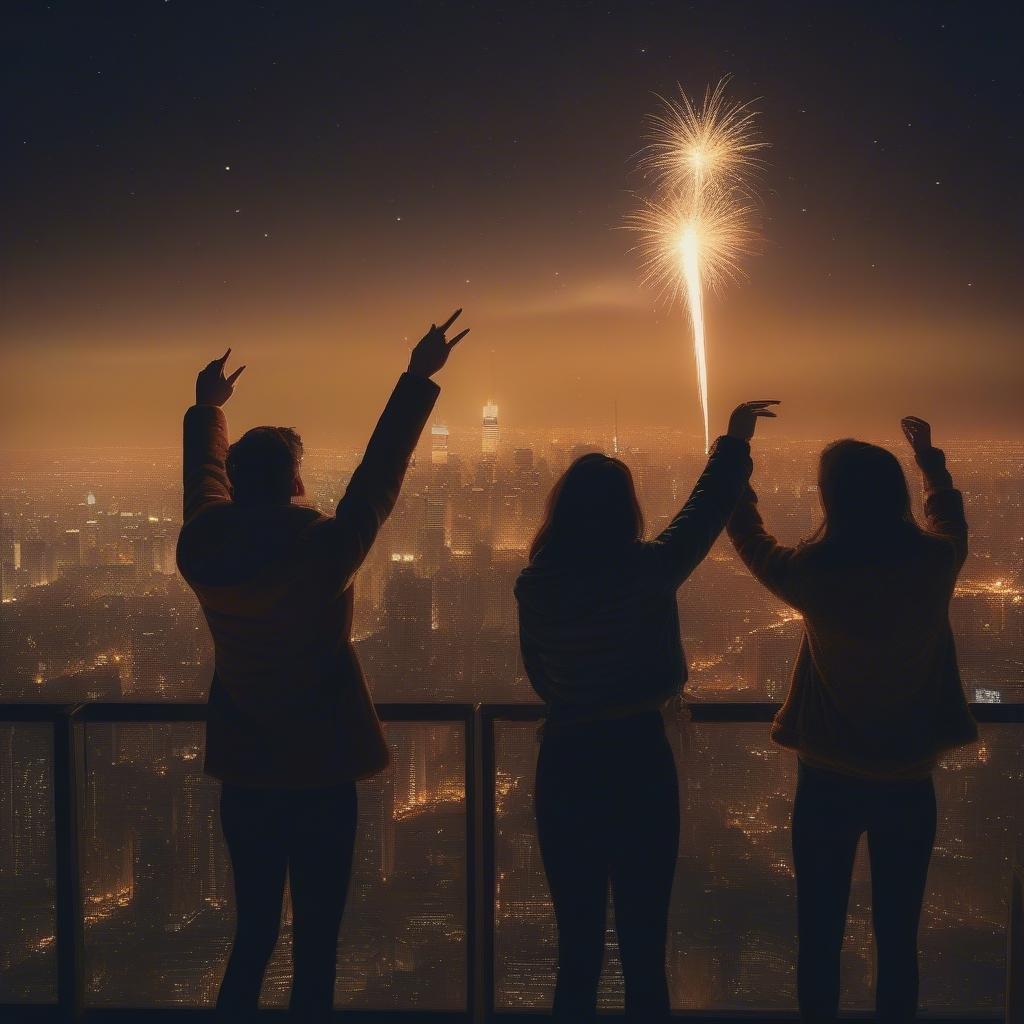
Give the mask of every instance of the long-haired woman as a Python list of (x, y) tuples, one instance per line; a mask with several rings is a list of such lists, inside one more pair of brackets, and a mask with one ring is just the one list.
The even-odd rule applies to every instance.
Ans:
[(594, 453), (577, 458), (554, 486), (526, 568), (516, 584), (523, 663), (534, 688), (547, 705), (536, 775), (535, 807), (540, 845), (558, 925), (559, 953), (554, 1019), (579, 1023), (594, 1019), (603, 955), (608, 885), (612, 887), (629, 1019), (648, 1022), (667, 1020), (670, 1008), (665, 963), (668, 906), (678, 849), (679, 811), (676, 768), (664, 731), (662, 709), (686, 681), (686, 669), (680, 639), (676, 592), (719, 535), (750, 475), (749, 443), (758, 417), (773, 416), (767, 401), (742, 405), (733, 413), (727, 434), (716, 441), (705, 469), (685, 506), (657, 538), (645, 543), (643, 518), (628, 467), (617, 459)]
[(760, 582), (803, 615), (805, 630), (794, 670), (790, 693), (774, 723), (772, 738), (800, 755), (792, 830), (798, 909), (798, 996), (803, 1020), (829, 1023), (837, 1018), (840, 990), (840, 958), (855, 852), (861, 834), (868, 835), (877, 962), (876, 1019), (887, 1024), (914, 1020), (918, 993), (917, 932), (937, 820), (932, 771), (941, 752), (975, 740), (978, 734), (963, 693), (948, 614), (949, 601), (967, 553), (967, 530), (961, 493), (954, 489), (942, 452), (932, 446), (929, 424), (910, 416), (901, 422), (924, 478), (924, 529), (914, 521), (906, 478), (896, 456), (881, 447), (850, 439), (831, 443), (821, 454), (818, 481), (824, 520), (816, 536), (795, 548), (780, 545), (765, 529), (750, 488), (729, 521), (729, 533), (741, 558)]

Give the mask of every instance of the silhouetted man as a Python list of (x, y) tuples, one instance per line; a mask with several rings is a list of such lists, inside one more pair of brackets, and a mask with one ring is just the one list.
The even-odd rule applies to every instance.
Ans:
[(431, 380), (467, 330), (446, 341), (445, 334), (461, 310), (417, 343), (333, 518), (302, 502), (301, 439), (291, 428), (255, 427), (229, 447), (222, 409), (244, 367), (224, 377), (229, 350), (197, 375), (196, 402), (184, 418), (184, 524), (178, 543), (178, 566), (200, 601), (215, 644), (215, 674), (209, 694), (205, 770), (222, 781), (221, 820), (232, 864), (237, 911), (234, 942), (217, 1005), (231, 1019), (245, 1018), (257, 1008), (264, 970), (276, 944), (286, 875), (293, 903), (294, 980), (290, 1007), (302, 1021), (327, 1017), (333, 1004), (337, 938), (347, 893), (357, 821), (356, 781), (382, 771), (388, 761), (387, 746), (351, 642), (352, 580), (397, 498), (411, 456), (440, 390)]

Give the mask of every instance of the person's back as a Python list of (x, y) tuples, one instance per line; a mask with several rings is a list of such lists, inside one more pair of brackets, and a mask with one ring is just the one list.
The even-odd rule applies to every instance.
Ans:
[[(352, 612), (351, 577), (394, 500), (404, 472), (403, 447), (415, 442), (436, 393), (428, 383), (404, 380), (396, 394), (400, 403), (413, 404), (418, 411), (406, 427), (409, 435), (369, 449), (354, 489), (350, 487), (334, 518), (323, 516), (309, 505), (292, 503), (265, 504), (225, 501), (209, 504), (187, 521), (179, 541), (179, 567), (200, 600), (215, 646), (215, 675), (208, 712), (206, 771), (225, 781), (296, 788), (364, 777), (383, 768), (387, 753), (350, 640)], [(192, 410), (194, 421), (210, 414)], [(207, 435), (199, 424), (197, 445)], [(362, 520), (362, 537), (357, 539), (357, 518)], [(186, 450), (192, 439), (186, 424)]]
[(643, 521), (629, 469), (620, 461), (596, 453), (576, 460), (553, 488), (526, 567), (516, 583), (522, 659), (531, 684), (547, 706), (534, 790), (539, 843), (559, 929), (559, 964), (553, 1012), (556, 1019), (575, 1022), (595, 1020), (609, 882), (612, 888), (624, 971), (627, 1020), (667, 1021), (671, 1008), (664, 964), (668, 907), (678, 853), (679, 801), (675, 762), (665, 734), (662, 708), (683, 687), (686, 677), (675, 592), (705, 556), (722, 529), (750, 473), (749, 442), (758, 416), (771, 416), (766, 403), (749, 403), (734, 412), (728, 435), (718, 438), (705, 470), (685, 506), (654, 542), (642, 541)]
[(690, 568), (687, 555), (680, 556), (664, 542), (636, 541), (621, 551), (579, 566), (560, 564), (539, 556), (523, 571), (516, 584), (522, 652), (531, 682), (555, 718), (597, 708), (621, 708), (646, 704), (657, 706), (679, 691), (687, 676), (680, 640), (676, 590)]
[(867, 834), (872, 880), (872, 905), (878, 964), (876, 1003), (879, 1021), (913, 1021), (918, 995), (917, 932), (937, 821), (932, 772), (942, 752), (976, 739), (977, 731), (964, 697), (949, 620), (949, 602), (968, 549), (962, 495), (953, 487), (942, 452), (932, 447), (927, 423), (911, 416), (902, 423), (925, 479), (925, 530), (914, 523), (905, 477), (897, 459), (883, 448), (853, 440), (834, 442), (821, 454), (819, 488), (825, 519), (818, 538), (794, 548), (779, 544), (764, 528), (752, 490), (739, 502), (728, 526), (734, 546), (755, 577), (803, 615), (804, 631), (787, 699), (775, 720), (772, 737), (800, 755), (792, 823), (799, 928), (798, 995), (803, 1020), (835, 1021), (839, 1010), (841, 950), (854, 860), (861, 836)]
[(344, 611), (350, 589), (341, 578), (329, 579), (317, 564), (327, 560), (329, 548), (314, 541), (314, 527), (327, 520), (309, 507), (293, 504), (272, 508), (248, 507), (234, 502), (207, 516), (196, 529), (182, 532), (181, 569), (200, 596), (204, 612), (216, 641), (217, 675), (239, 705), (255, 715), (301, 707), (327, 686), (325, 655), (345, 637)]
[[(798, 608), (803, 614), (807, 642), (798, 655), (793, 701), (801, 699), (800, 687), (820, 687), (843, 730), (834, 727), (818, 744), (807, 708), (802, 749), (807, 758), (820, 757), (873, 776), (913, 774), (959, 737), (950, 716), (962, 716), (963, 698), (947, 611), (959, 568), (952, 543), (946, 538), (908, 529), (881, 549), (861, 553), (841, 551), (827, 541), (809, 545), (801, 554)], [(791, 727), (788, 710), (781, 718), (777, 736), (785, 739)]]
[(241, 369), (225, 378), (224, 367), (230, 351), (199, 373), (196, 402), (184, 420), (184, 523), (178, 542), (178, 568), (199, 599), (215, 645), (215, 672), (207, 708), (205, 771), (221, 781), (220, 817), (232, 866), (236, 905), (235, 937), (216, 1007), (231, 1019), (247, 1019), (257, 1009), (264, 971), (276, 943), (286, 878), (293, 904), (294, 970), (291, 1010), (301, 1020), (329, 1019), (333, 1001), (338, 934), (347, 892), (357, 825), (357, 780), (381, 771), (387, 762), (387, 747), (351, 642), (352, 579), (396, 501), (409, 461), (440, 389), (430, 379), (467, 331), (448, 342), (443, 334), (458, 312), (444, 326), (432, 328), (412, 352), (408, 372), (401, 376), (333, 517), (324, 516), (302, 501), (301, 441), (291, 428), (257, 427), (229, 447), (223, 406)]
[[(928, 447), (917, 454), (926, 478), (925, 531), (903, 514), (875, 524), (870, 472), (880, 469), (882, 490), (891, 483), (897, 504), (907, 501), (901, 467), (888, 452), (857, 442), (838, 442), (823, 454), (822, 501), (829, 501), (829, 487), (850, 488), (834, 498), (831, 520), (819, 538), (795, 548), (781, 546), (764, 530), (752, 491), (738, 504), (728, 528), (738, 552), (756, 577), (803, 615), (805, 634), (798, 653), (789, 696), (776, 719), (773, 735), (779, 743), (797, 749), (805, 760), (866, 777), (893, 778), (926, 776), (942, 751), (974, 739), (977, 731), (966, 707), (949, 620), (949, 602), (967, 551), (967, 529), (960, 493), (953, 488), (941, 452)], [(857, 460), (865, 463), (866, 479), (858, 481), (849, 466)], [(846, 470), (832, 473), (829, 466), (842, 460)]]

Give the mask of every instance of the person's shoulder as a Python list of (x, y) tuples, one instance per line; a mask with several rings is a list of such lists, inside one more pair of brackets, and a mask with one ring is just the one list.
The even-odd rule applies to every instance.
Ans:
[[(638, 540), (623, 550), (613, 569), (613, 574), (619, 584), (632, 579), (641, 581), (652, 577), (656, 581), (666, 581), (664, 569), (666, 562), (666, 546), (657, 539)], [(671, 577), (666, 580), (671, 584)]]
[(794, 556), (807, 559), (812, 559), (820, 556), (825, 547), (823, 542), (818, 536), (805, 539), (800, 539), (793, 548)]
[(799, 571), (812, 572), (820, 567), (828, 566), (835, 561), (835, 548), (820, 538), (811, 538), (798, 541), (791, 549), (789, 565), (791, 569)]
[(657, 538), (639, 540), (629, 546), (624, 557), (624, 564), (635, 566), (642, 566), (649, 560), (656, 557), (663, 550), (664, 546)]
[(218, 498), (204, 503), (199, 511), (192, 516), (182, 527), (180, 537), (187, 538), (200, 536), (210, 530), (219, 530), (232, 523), (237, 521), (239, 514), (239, 506), (229, 498)]
[(344, 522), (333, 515), (328, 515), (321, 512), (313, 506), (293, 504), (287, 520), (287, 525), (298, 533), (309, 538), (325, 537), (330, 534), (344, 528)]
[(333, 521), (335, 516), (325, 514), (313, 505), (307, 502), (293, 501), (286, 507), (289, 521), (301, 526), (308, 526)]
[(918, 544), (923, 557), (930, 562), (937, 564), (943, 567), (955, 564), (957, 560), (956, 545), (953, 538), (945, 535), (927, 530), (920, 530)]
[(530, 562), (518, 574), (513, 585), (513, 594), (516, 600), (521, 603), (532, 598), (538, 597), (546, 593), (563, 582), (565, 574), (559, 571), (557, 567), (543, 562)]

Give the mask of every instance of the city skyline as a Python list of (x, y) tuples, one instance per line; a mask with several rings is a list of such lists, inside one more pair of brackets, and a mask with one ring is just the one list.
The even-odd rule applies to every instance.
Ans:
[[(356, 581), (356, 637), (364, 643), (396, 623), (396, 608), (415, 619), (417, 598), (403, 592), (399, 579), (434, 581), (421, 598), (428, 603), (425, 624), (430, 634), (458, 628), (459, 581), (487, 565), (494, 596), (469, 602), (490, 621), (504, 637), (506, 677), (499, 692), (446, 693), (443, 699), (534, 699), (518, 664), (511, 591), (552, 482), (572, 457), (601, 445), (581, 429), (571, 433), (531, 432), (506, 425), (494, 403), (484, 403), (479, 424), (472, 430), (425, 430), (396, 511)], [(57, 583), (60, 602), (70, 599), (63, 589), (79, 574), (101, 573), (104, 590), (153, 596), (151, 578), (177, 611), (154, 604), (146, 636), (173, 637), (187, 609), (191, 633), (206, 634), (174, 563), (174, 548), (180, 519), (176, 453), (139, 451), (134, 465), (99, 453), (69, 455), (74, 485), (60, 473), (61, 462), (50, 460), (41, 471), (30, 453), (20, 458), (34, 480), (30, 487), (18, 486), (17, 460), (5, 463), (6, 487), (0, 494), (4, 550), (0, 559), (0, 589), (9, 609), (5, 655), (9, 664), (20, 647), (17, 620)], [(996, 615), (1007, 632), (1007, 664), (990, 666), (977, 681), (978, 694), (999, 692), (989, 675), (1003, 673), (1005, 686), (1015, 685), (1013, 624), (1024, 613), (1021, 562), (1024, 534), (1019, 512), (1022, 446), (952, 444), (950, 462), (965, 475), (968, 509), (976, 513), (972, 551), (952, 607), (954, 623), (981, 637), (987, 616)], [(700, 686), (703, 648), (716, 635), (695, 633), (696, 623), (712, 623), (723, 611), (707, 604), (709, 586), (726, 599), (736, 628), (756, 617), (751, 636), (764, 626), (763, 645), (783, 648), (768, 698), (780, 700), (788, 683), (787, 668), (799, 636), (799, 616), (754, 585), (726, 542), (720, 540), (696, 579), (702, 602), (680, 598), (685, 641)], [(754, 481), (779, 537), (792, 544), (811, 535), (820, 519), (815, 479), (817, 446), (773, 441), (758, 444)], [(672, 431), (637, 431), (622, 441), (620, 456), (632, 465), (652, 535), (666, 524), (699, 472), (702, 455), (697, 437), (685, 451)], [(327, 513), (334, 507), (360, 453), (310, 453), (304, 472), (309, 500)], [(201, 696), (209, 663), (209, 641), (202, 639), (203, 659), (173, 659), (191, 666), (195, 676), (179, 699)], [(389, 699), (400, 699), (408, 682), (385, 671), (383, 685)], [(978, 641), (961, 635), (961, 660), (970, 666)], [(912, 482), (916, 473), (907, 450), (898, 450)], [(63, 670), (49, 675), (62, 678), (77, 662), (68, 657)], [(130, 651), (111, 649), (109, 656), (131, 661)], [(87, 582), (72, 593), (89, 595)], [(417, 658), (411, 649), (404, 654), (410, 665)], [(126, 470), (134, 481), (124, 492)], [(48, 489), (59, 479), (59, 497)], [(364, 655), (373, 666), (373, 645)], [(171, 684), (162, 697), (175, 698)]]
[[(180, 520), (180, 457), (176, 451), (3, 456), (0, 494), (2, 695), (5, 700), (204, 700), (212, 671), (212, 647), (196, 602), (175, 571), (172, 546)], [(480, 401), (472, 428), (425, 429), (398, 505), (356, 581), (356, 645), (375, 699), (387, 701), (534, 701), (518, 652), (512, 585), (551, 481), (573, 456), (608, 441), (609, 435), (524, 430), (506, 419), (502, 406)], [(216, 826), (216, 785), (201, 775), (201, 729), (195, 725), (87, 725), (86, 877), (87, 1000), (93, 1005), (206, 1005), (212, 999), (228, 940), (227, 864)], [(793, 760), (770, 744), (766, 725), (672, 727), (682, 778), (684, 832), (671, 928), (669, 971), (678, 1008), (789, 1008), (794, 994), (792, 921), (781, 911), (792, 885), (785, 826)], [(455, 726), (388, 725), (394, 764), (383, 777), (363, 786), (364, 820), (352, 906), (339, 946), (338, 1006), (459, 1008), (465, 978), (442, 963), (465, 964), (460, 839), (465, 821), (462, 748)], [(944, 809), (923, 926), (924, 1006), (947, 1010), (998, 1005), (1007, 872), (1024, 824), (1005, 809), (1022, 776), (1017, 726), (988, 726), (980, 745), (946, 760), (938, 775)], [(972, 525), (972, 552), (950, 610), (969, 698), (986, 703), (1024, 699), (1024, 446), (956, 443), (946, 446), (955, 479), (965, 492)], [(801, 621), (751, 579), (724, 540), (680, 591), (682, 634), (690, 664), (690, 700), (778, 700), (785, 695)], [(533, 832), (531, 789), (536, 726), (510, 722), (497, 732), (495, 999), (505, 1009), (543, 1008), (550, 996), (554, 964), (554, 929)], [(0, 731), (0, 817), (11, 825), (0, 851), (0, 882), (21, 923), (0, 940), (0, 987), (43, 1002), (53, 990), (51, 821), (45, 813), (51, 768), (45, 734), (3, 725)], [(702, 441), (668, 430), (627, 431), (618, 453), (631, 465), (652, 534), (684, 501), (703, 463)], [(807, 536), (817, 523), (816, 444), (757, 440), (755, 478), (770, 525), (787, 541)], [(873, 974), (866, 881), (860, 868), (846, 954), (846, 1002), (864, 1006)], [(304, 473), (311, 501), (329, 512), (360, 457), (351, 450), (308, 454)], [(278, 1006), (287, 992), (288, 913), (263, 995)], [(622, 1000), (617, 948), (612, 941), (600, 1000), (610, 1008)], [(954, 984), (937, 968), (955, 949), (973, 952)], [(765, 891), (777, 892), (776, 913), (762, 903)], [(964, 856), (980, 868), (964, 879)]]

